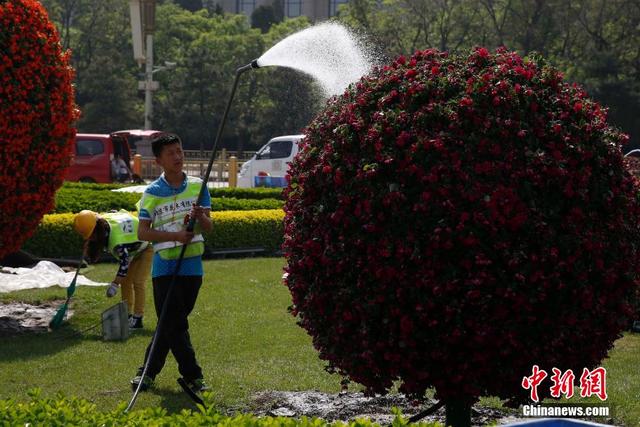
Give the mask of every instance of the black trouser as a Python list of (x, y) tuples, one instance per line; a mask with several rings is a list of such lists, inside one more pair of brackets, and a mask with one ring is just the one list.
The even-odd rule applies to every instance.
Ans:
[[(202, 369), (197, 363), (195, 353), (190, 340), (188, 318), (195, 304), (202, 281), (202, 276), (177, 276), (170, 300), (168, 301), (167, 312), (160, 328), (155, 349), (147, 373), (153, 379), (162, 369), (170, 349), (177, 361), (180, 374), (187, 380), (202, 378)], [(161, 276), (152, 279), (153, 283), (153, 293), (156, 312), (159, 320), (163, 304), (166, 298), (172, 278), (172, 276)], [(151, 345), (147, 347), (145, 355), (145, 364), (148, 357)]]

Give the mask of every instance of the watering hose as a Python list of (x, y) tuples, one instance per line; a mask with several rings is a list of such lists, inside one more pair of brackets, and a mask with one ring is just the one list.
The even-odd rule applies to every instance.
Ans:
[(258, 59), (255, 59), (248, 64), (242, 67), (238, 68), (239, 69), (235, 72), (238, 74), (240, 74), (244, 72), (253, 68), (260, 68), (260, 66), (258, 63)]
[[(209, 191), (207, 185), (215, 158), (217, 146), (223, 131), (237, 87), (240, 75), (245, 72), (254, 68), (259, 68), (257, 58), (248, 64), (236, 70), (235, 77), (231, 92), (220, 124), (218, 129), (209, 161), (208, 165), (197, 200), (196, 206), (200, 206), (205, 191)], [(158, 321), (145, 362), (141, 378), (145, 376), (149, 367), (149, 363), (153, 356), (167, 310), (168, 302), (171, 298), (177, 275), (180, 269), (187, 246), (185, 243), (182, 247), (165, 299), (163, 303)], [(124, 412), (127, 413), (134, 405), (143, 383), (141, 379), (127, 407)], [(195, 219), (191, 218), (187, 226), (187, 231), (192, 232), (195, 226)]]

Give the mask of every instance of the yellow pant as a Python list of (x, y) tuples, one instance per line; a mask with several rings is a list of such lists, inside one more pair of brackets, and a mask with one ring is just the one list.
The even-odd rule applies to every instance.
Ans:
[(123, 280), (121, 284), (122, 300), (126, 302), (130, 313), (141, 317), (144, 313), (145, 299), (145, 286), (148, 278), (153, 257), (153, 250), (150, 244), (147, 249), (136, 255), (130, 264), (127, 275)]

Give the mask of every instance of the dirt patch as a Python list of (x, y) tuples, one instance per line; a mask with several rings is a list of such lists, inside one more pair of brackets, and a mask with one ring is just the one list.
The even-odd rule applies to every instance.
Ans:
[[(0, 303), (0, 337), (5, 336), (11, 336), (29, 333), (43, 333), (48, 331), (48, 324), (64, 300), (46, 302), (40, 305), (33, 305), (20, 302), (4, 304)], [(69, 309), (65, 317), (68, 318), (73, 315), (73, 311)]]
[[(348, 393), (330, 394), (312, 391), (292, 392), (266, 391), (254, 395), (251, 401), (249, 410), (257, 415), (296, 417), (304, 416), (321, 418), (330, 421), (349, 421), (358, 418), (366, 418), (382, 425), (387, 425), (391, 423), (394, 417), (391, 411), (393, 407), (399, 408), (406, 419), (421, 412), (437, 402), (429, 401), (416, 405), (402, 395), (394, 395), (370, 397), (366, 397), (361, 393)], [(517, 412), (484, 407), (476, 405), (472, 410), (472, 426), (483, 426), (495, 420), (498, 426), (518, 421)], [(422, 419), (427, 422), (439, 421), (444, 424), (445, 420), (445, 411), (442, 407), (435, 414)]]

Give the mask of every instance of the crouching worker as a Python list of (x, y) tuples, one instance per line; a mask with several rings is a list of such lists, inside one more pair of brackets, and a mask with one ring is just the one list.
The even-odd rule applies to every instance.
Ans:
[[(140, 202), (140, 227), (138, 233), (139, 239), (153, 242), (154, 254), (152, 268), (152, 278), (155, 309), (159, 320), (154, 351), (150, 358), (151, 342), (147, 348), (144, 362), (131, 382), (133, 389), (147, 390), (164, 366), (167, 355), (171, 351), (177, 362), (179, 371), (185, 381), (195, 393), (208, 389), (203, 379), (203, 375), (190, 340), (188, 317), (194, 307), (202, 282), (203, 271), (202, 258), (204, 247), (201, 230), (210, 231), (212, 227), (210, 216), (211, 198), (206, 190), (199, 206), (196, 205), (203, 181), (199, 178), (189, 177), (183, 172), (183, 153), (180, 138), (171, 134), (166, 134), (152, 140), (152, 150), (157, 162), (164, 170), (159, 178), (147, 187)], [(195, 220), (195, 232), (188, 232), (186, 228), (190, 218)], [(176, 269), (184, 244), (185, 252), (178, 271)], [(167, 303), (165, 316), (160, 320), (165, 299)], [(175, 273), (176, 277), (171, 295), (167, 297)], [(144, 366), (148, 363), (147, 375), (143, 376)]]
[(98, 214), (89, 210), (83, 210), (75, 216), (74, 221), (75, 230), (85, 239), (85, 250), (91, 263), (97, 262), (101, 254), (105, 249), (113, 255), (119, 262), (119, 267), (115, 277), (107, 290), (107, 297), (113, 297), (117, 292), (119, 287), (122, 287), (122, 300), (127, 304), (129, 312), (129, 329), (142, 329), (145, 303), (145, 285), (149, 275), (153, 255), (153, 251), (149, 242), (137, 240), (139, 219), (124, 210), (117, 212)]

